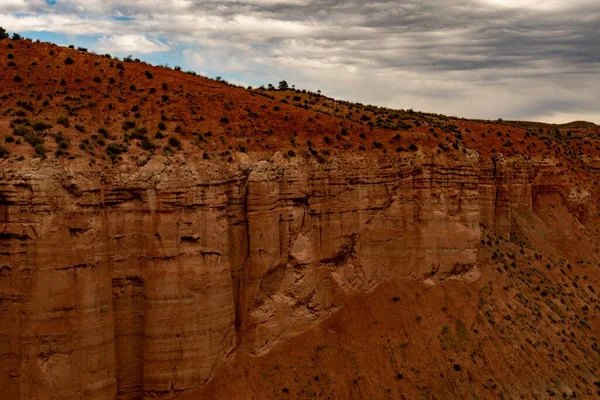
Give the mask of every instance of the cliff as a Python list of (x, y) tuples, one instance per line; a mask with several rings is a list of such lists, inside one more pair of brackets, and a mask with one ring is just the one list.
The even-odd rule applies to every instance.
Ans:
[(532, 213), (536, 195), (561, 194), (562, 187), (549, 188), (543, 182), (550, 166), (506, 160), (501, 166), (486, 166), (478, 159), (458, 163), (436, 158), (417, 158), (375, 165), (368, 159), (339, 160), (326, 165), (282, 159), (276, 155), (272, 159), (254, 162), (240, 154), (241, 162), (231, 165), (150, 163), (135, 171), (80, 171), (49, 165), (4, 169), (0, 178), (2, 349), (2, 385), (13, 398), (131, 398), (160, 396), (200, 388), (236, 349), (255, 355), (265, 354), (276, 344), (305, 331), (340, 309), (348, 295), (371, 291), (382, 283), (399, 279), (421, 281), (431, 286), (452, 278), (472, 280), (479, 275), (477, 252), (482, 234), (480, 224), (508, 238), (512, 213)]

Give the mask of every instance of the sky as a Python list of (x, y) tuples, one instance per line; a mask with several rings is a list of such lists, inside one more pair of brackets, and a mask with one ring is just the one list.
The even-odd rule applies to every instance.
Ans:
[(600, 0), (590, 0), (219, 0), (0, 0), (0, 26), (29, 38), (84, 47), (96, 52), (121, 57), (130, 55), (155, 64), (177, 65), (210, 77), (220, 76), (236, 84), (258, 86), (285, 80), (290, 84), (340, 99), (401, 109), (412, 109), (469, 118), (533, 120), (560, 123), (575, 120), (585, 120), (600, 123)]

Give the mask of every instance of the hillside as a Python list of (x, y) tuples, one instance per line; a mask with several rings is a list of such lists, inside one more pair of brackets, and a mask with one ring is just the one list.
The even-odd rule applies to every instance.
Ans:
[(0, 39), (0, 377), (1, 399), (302, 398), (592, 398), (600, 393), (599, 246), (600, 213), (600, 126), (581, 121), (560, 125), (521, 121), (483, 121), (345, 102), (307, 91), (238, 87), (189, 73), (46, 43)]

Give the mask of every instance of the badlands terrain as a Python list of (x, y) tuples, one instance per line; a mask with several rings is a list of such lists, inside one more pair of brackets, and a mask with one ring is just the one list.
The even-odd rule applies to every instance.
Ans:
[(239, 87), (191, 73), (39, 42), (0, 39), (0, 399), (344, 399), (509, 399), (594, 398), (600, 394), (600, 235), (600, 127), (584, 121), (561, 125), (516, 121), (480, 121), (345, 102), (302, 90)]

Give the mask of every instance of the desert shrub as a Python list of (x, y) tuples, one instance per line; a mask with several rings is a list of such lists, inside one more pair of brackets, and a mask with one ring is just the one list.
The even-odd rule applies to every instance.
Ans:
[(71, 57), (67, 57), (65, 60), (65, 64), (67, 65), (71, 65), (75, 62), (74, 61)]
[(166, 124), (165, 126), (164, 122), (159, 122), (158, 127), (158, 129), (163, 131), (166, 130)]
[(60, 125), (62, 125), (66, 128), (68, 128), (70, 126), (68, 118), (68, 116), (60, 115), (57, 119), (56, 123)]
[(149, 79), (153, 79), (153, 74), (149, 71), (145, 71), (144, 73), (147, 78)]
[(168, 140), (168, 144), (173, 147), (180, 148), (181, 145), (180, 140), (175, 137), (171, 136)]
[(147, 136), (143, 136), (140, 140), (140, 144), (143, 149), (146, 150), (153, 150), (157, 147), (156, 146)]
[(136, 124), (134, 121), (124, 121), (122, 125), (122, 129), (125, 131), (127, 131), (133, 128), (135, 128)]
[(160, 131), (157, 131), (155, 135), (155, 139), (161, 139), (165, 137), (164, 133)]
[(15, 75), (13, 79), (13, 81), (19, 83), (23, 81), (23, 78), (19, 75)]
[(86, 130), (84, 126), (80, 125), (75, 124), (77, 125), (74, 126), (76, 130), (82, 133), (85, 133)]
[(411, 151), (417, 151), (418, 149), (418, 147), (414, 144), (410, 144), (409, 149)]
[(55, 141), (57, 144), (58, 149), (63, 150), (67, 150), (70, 146), (70, 139), (69, 139), (62, 134), (62, 132), (60, 132), (55, 135)]
[(32, 102), (27, 102), (19, 100), (16, 104), (17, 104), (17, 106), (21, 107), (26, 110), (31, 112), (34, 111), (34, 107)]
[(108, 155), (113, 163), (117, 160), (117, 159), (122, 153), (126, 153), (128, 149), (126, 145), (121, 143), (113, 142), (107, 146), (106, 150)]
[(86, 138), (81, 141), (79, 147), (82, 151), (87, 151), (92, 149), (92, 145), (89, 139)]
[(19, 136), (23, 137), (27, 134), (30, 133), (30, 128), (24, 125), (19, 125), (21, 124), (17, 125), (13, 128), (13, 133), (15, 136)]
[(39, 145), (44, 143), (44, 137), (40, 134), (36, 132), (28, 131), (23, 137), (24, 141), (30, 144), (34, 148)]
[(48, 124), (44, 122), (38, 121), (40, 122), (35, 122), (32, 126), (32, 128), (36, 131), (41, 131), (46, 130), (52, 128), (52, 125)]
[(102, 83), (102, 81), (100, 77), (94, 77), (93, 79), (95, 83)]
[(104, 128), (102, 127), (98, 129), (98, 133), (102, 135), (105, 138), (109, 138), (110, 136), (109, 132)]
[(229, 118), (225, 116), (224, 116), (220, 118), (219, 122), (224, 124), (228, 124), (229, 122)]
[(5, 147), (1, 145), (0, 146), (0, 158), (5, 158), (9, 156), (10, 155), (10, 151)]
[(15, 141), (14, 137), (9, 135), (9, 136), (6, 137), (5, 140), (6, 143), (11, 143)]
[(139, 128), (134, 128), (131, 133), (130, 136), (130, 138), (135, 139), (140, 139), (140, 140), (145, 137), (148, 131), (147, 132), (147, 128), (143, 127)]

